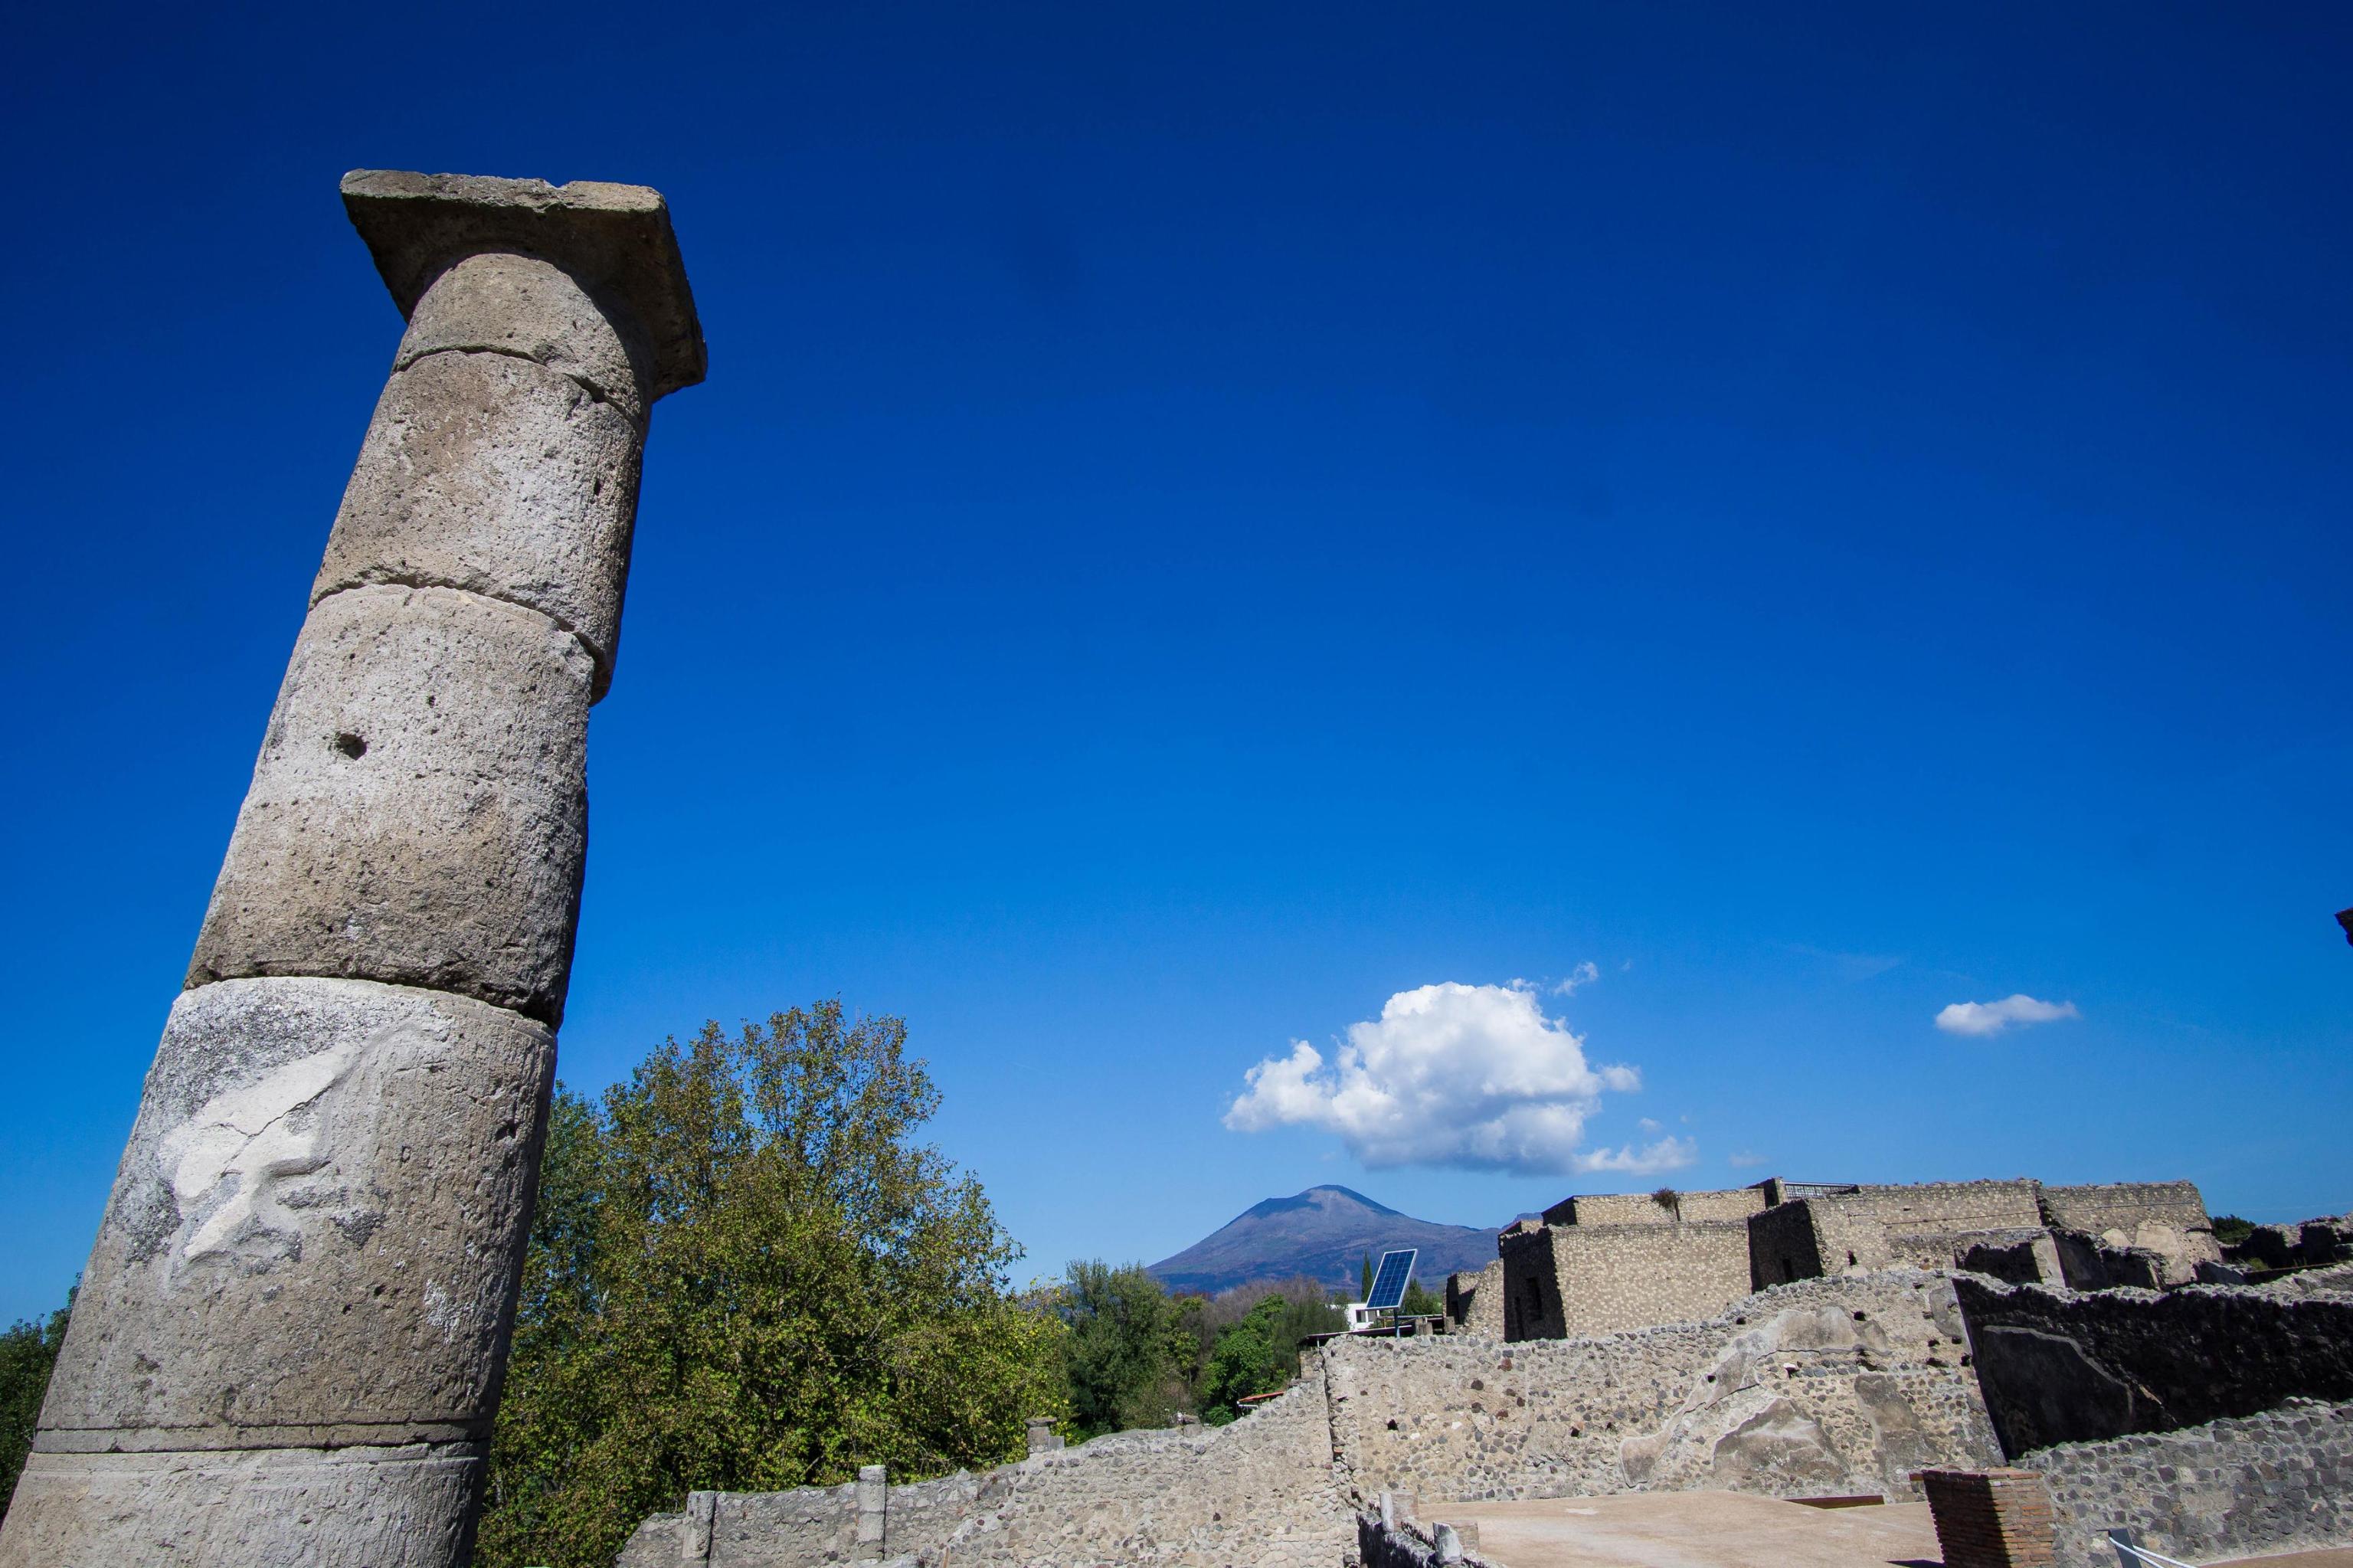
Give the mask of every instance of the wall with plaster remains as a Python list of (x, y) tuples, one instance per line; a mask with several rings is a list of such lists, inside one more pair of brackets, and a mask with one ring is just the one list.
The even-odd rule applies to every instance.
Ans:
[(1362, 1496), (1388, 1487), (1430, 1499), (1543, 1497), (1704, 1487), (1782, 1495), (1869, 1492), (1915, 1497), (1908, 1474), (1928, 1466), (1982, 1466), (2000, 1456), (1965, 1360), (1961, 1321), (1947, 1281), (1913, 1273), (1814, 1280), (1747, 1298), (1719, 1318), (1588, 1339), (1496, 1344), (1456, 1337), (1409, 1341), (1336, 1340), (1324, 1351), (1335, 1442)]
[(2111, 1526), (2131, 1527), (2139, 1543), (2165, 1554), (2198, 1561), (2353, 1543), (2353, 1404), (2296, 1401), (2253, 1417), (2224, 1419), (2181, 1430), (2047, 1448), (2021, 1457), (2019, 1466), (2042, 1473), (2053, 1496), (2061, 1568), (2109, 1568), (2116, 1557), (2103, 1538)]
[(2005, 1452), (2014, 1458), (2052, 1444), (2105, 1440), (2132, 1433), (2179, 1429), (2222, 1417), (2252, 1415), (2294, 1396), (2353, 1400), (2353, 1300), (2327, 1295), (2304, 1298), (2242, 1287), (2189, 1287), (2164, 1292), (2125, 1290), (2077, 1293), (2037, 1286), (2005, 1287), (1964, 1276), (1954, 1281), (1986, 1404)]

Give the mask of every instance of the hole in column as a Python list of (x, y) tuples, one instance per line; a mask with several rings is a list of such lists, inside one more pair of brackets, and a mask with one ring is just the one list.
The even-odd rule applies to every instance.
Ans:
[(336, 735), (332, 744), (334, 750), (350, 758), (356, 759), (364, 756), (367, 749), (367, 744), (364, 737), (351, 732), (341, 732)]

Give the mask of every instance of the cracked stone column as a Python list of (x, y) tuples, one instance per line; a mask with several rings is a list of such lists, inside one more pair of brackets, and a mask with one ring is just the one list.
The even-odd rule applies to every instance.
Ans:
[(350, 480), (180, 996), (170, 1012), (0, 1544), (0, 1568), (70, 1563), (456, 1568), (467, 1561), (519, 1280), (585, 867), (586, 714), (611, 682), (649, 405), (704, 375), (702, 334), (664, 202), (645, 187), (363, 172), (343, 180), (343, 201), (409, 324)]

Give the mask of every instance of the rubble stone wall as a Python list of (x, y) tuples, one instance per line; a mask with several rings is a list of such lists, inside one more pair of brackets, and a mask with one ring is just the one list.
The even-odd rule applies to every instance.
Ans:
[(1453, 1331), (1499, 1340), (1506, 1337), (1504, 1312), (1504, 1272), (1501, 1256), (1478, 1272), (1461, 1271), (1448, 1277), (1446, 1312)]
[(1598, 1226), (1582, 1224), (1552, 1228), (1551, 1242), (1561, 1307), (1558, 1334), (1582, 1336), (1711, 1318), (1751, 1292), (1747, 1222), (1738, 1219), (1657, 1225)]
[(1334, 1441), (1361, 1497), (1388, 1487), (1430, 1500), (1532, 1498), (1705, 1487), (1783, 1496), (1865, 1492), (1916, 1498), (1910, 1473), (1933, 1466), (1982, 1467), (2000, 1455), (1964, 1359), (1963, 1327), (1949, 1283), (1932, 1276), (1896, 1273), (1808, 1281), (1748, 1297), (1717, 1318), (1586, 1339), (1494, 1344), (1459, 1337), (1404, 1341), (1335, 1340), (1324, 1351)]
[(2353, 1401), (2353, 1299), (2325, 1295), (2302, 1298), (2242, 1287), (2189, 1287), (2161, 1292), (2125, 1289), (2083, 1294), (2039, 1286), (2010, 1286), (1963, 1275), (1955, 1282), (1988, 1412), (2006, 1454), (2014, 1458), (2055, 1444), (2102, 1441), (2135, 1433), (2176, 1430), (2226, 1417), (2248, 1417), (2295, 1396)]
[(1826, 1272), (1810, 1200), (1798, 1200), (1766, 1209), (1748, 1221), (1752, 1289), (1762, 1290), (1771, 1286), (1820, 1277)]
[(1579, 1195), (1544, 1213), (1546, 1223), (1595, 1226), (1639, 1224), (1669, 1225), (1680, 1223), (1723, 1220), (1744, 1220), (1767, 1207), (1762, 1190), (1752, 1187), (1724, 1191), (1678, 1192), (1672, 1204), (1662, 1203), (1651, 1194)]
[(2061, 1568), (2107, 1568), (2116, 1559), (2104, 1536), (2109, 1527), (2130, 1526), (2141, 1546), (2193, 1561), (2353, 1544), (2353, 1404), (2296, 1401), (2252, 1417), (2226, 1419), (2172, 1432), (2137, 1434), (2108, 1441), (2063, 1445), (2024, 1456), (2017, 1463), (2044, 1475), (2052, 1495)]
[(715, 1499), (703, 1556), (691, 1514), (658, 1514), (642, 1525), (617, 1560), (617, 1568), (674, 1568), (682, 1562), (721, 1568), (808, 1568), (861, 1558), (910, 1557), (927, 1566), (946, 1558), (959, 1568), (1039, 1563), (1148, 1563), (1208, 1568), (1241, 1561), (1274, 1568), (1333, 1568), (1355, 1535), (1354, 1507), (1335, 1471), (1322, 1363), (1311, 1358), (1308, 1374), (1288, 1393), (1229, 1427), (1115, 1434), (983, 1473), (888, 1489), (882, 1542), (856, 1543), (855, 1487), (765, 1494), (726, 1494)]

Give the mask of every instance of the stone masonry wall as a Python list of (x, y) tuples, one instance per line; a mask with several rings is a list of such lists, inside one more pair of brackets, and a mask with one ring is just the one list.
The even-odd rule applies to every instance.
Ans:
[(1503, 1266), (1504, 1338), (1512, 1341), (1560, 1335), (1561, 1304), (1550, 1228), (1514, 1226), (1499, 1234), (1499, 1261)]
[(2053, 1444), (2106, 1440), (2133, 1433), (2179, 1429), (2223, 1417), (2248, 1417), (2294, 1396), (2353, 1400), (2353, 1298), (2318, 1296), (2302, 1299), (2247, 1287), (2190, 1287), (2162, 1292), (2125, 1289), (2080, 1294), (2038, 1286), (2006, 1287), (1964, 1275), (1955, 1282), (1986, 1404), (2005, 1452), (2014, 1459)]
[(1587, 1339), (1494, 1344), (1455, 1336), (1411, 1340), (1339, 1339), (1324, 1349), (1335, 1442), (1360, 1497), (1388, 1487), (1432, 1500), (1545, 1497), (1706, 1487), (1774, 1495), (1864, 1493), (1915, 1497), (1910, 1473), (1934, 1466), (1984, 1467), (2000, 1454), (1964, 1359), (1961, 1319), (1948, 1282), (1930, 1275), (1890, 1274), (1812, 1280), (1748, 1297), (1721, 1317)]
[(2047, 1224), (2054, 1231), (2079, 1233), (2116, 1252), (2137, 1249), (2156, 1254), (2164, 1260), (2159, 1272), (2165, 1283), (2185, 1283), (2197, 1277), (2199, 1264), (2219, 1265), (2223, 1258), (2201, 1196), (2194, 1183), (2182, 1181), (2149, 1183), (2124, 1183), (2042, 1188), (2041, 1200)]
[(1815, 1229), (1818, 1250), (1826, 1273), (1850, 1267), (1951, 1266), (1954, 1239), (1969, 1233), (2035, 1231), (2043, 1228), (2036, 1182), (2021, 1180), (1866, 1187), (1851, 1193), (1813, 1197), (1804, 1201)]
[(704, 1556), (691, 1556), (681, 1544), (697, 1539), (688, 1514), (659, 1514), (641, 1526), (617, 1561), (617, 1568), (673, 1568), (683, 1561), (724, 1568), (809, 1568), (860, 1558), (912, 1556), (922, 1564), (997, 1565), (1145, 1563), (1208, 1568), (1241, 1561), (1273, 1568), (1335, 1568), (1355, 1536), (1353, 1502), (1338, 1483), (1321, 1362), (1310, 1361), (1310, 1373), (1289, 1392), (1227, 1428), (1119, 1433), (986, 1472), (888, 1489), (882, 1542), (856, 1544), (854, 1487), (717, 1498)]
[(1451, 1327), (1457, 1332), (1499, 1340), (1506, 1337), (1504, 1310), (1504, 1262), (1500, 1256), (1477, 1273), (1462, 1271), (1449, 1277), (1445, 1309)]
[(2103, 1539), (2109, 1527), (2131, 1526), (2140, 1544), (2166, 1554), (2198, 1561), (2353, 1543), (2353, 1404), (2296, 1401), (2253, 1417), (2224, 1419), (2182, 1430), (2056, 1446), (2025, 1456), (2018, 1463), (2046, 1477), (2053, 1497), (2061, 1568), (2107, 1568), (2116, 1559)]
[(1826, 1271), (1809, 1201), (1787, 1202), (1764, 1210), (1748, 1222), (1752, 1290), (1762, 1290), (1771, 1286), (1822, 1276)]
[(1703, 1221), (1744, 1220), (1766, 1208), (1765, 1194), (1756, 1187), (1722, 1191), (1679, 1192), (1672, 1205), (1662, 1204), (1650, 1194), (1577, 1195), (1545, 1212), (1546, 1224), (1588, 1226), (1640, 1224), (1662, 1225)]
[(1711, 1318), (1751, 1291), (1747, 1223), (1743, 1219), (1667, 1224), (1554, 1226), (1550, 1234), (1562, 1313), (1556, 1333), (1577, 1337)]

